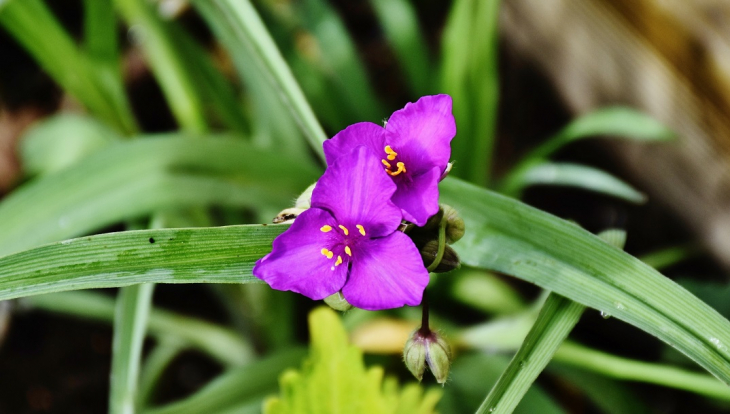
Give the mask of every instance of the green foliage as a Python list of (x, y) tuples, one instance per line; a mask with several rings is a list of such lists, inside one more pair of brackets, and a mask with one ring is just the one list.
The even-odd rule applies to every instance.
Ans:
[(394, 379), (383, 379), (383, 369), (379, 367), (366, 368), (362, 359), (362, 352), (354, 346), (348, 345), (347, 336), (339, 317), (335, 312), (328, 308), (321, 307), (311, 312), (309, 318), (311, 341), (310, 355), (299, 372), (291, 370), (284, 373), (280, 380), (282, 390), (280, 396), (267, 401), (264, 414), (329, 414), (340, 413), (363, 414), (423, 414), (432, 413), (441, 393), (436, 388), (424, 392), (416, 384), (409, 384), (401, 389)]
[(496, 126), (498, 97), (499, 93), (497, 60), (499, 0), (456, 0), (451, 10), (442, 42), (443, 55), (441, 63), (442, 90), (453, 97), (453, 110), (458, 128), (458, 137), (452, 142), (452, 158), (457, 161), (453, 174), (479, 185), (486, 185), (489, 181)]

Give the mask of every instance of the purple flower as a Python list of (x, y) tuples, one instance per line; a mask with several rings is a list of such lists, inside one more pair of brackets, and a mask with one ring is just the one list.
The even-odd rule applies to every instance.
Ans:
[(381, 166), (397, 185), (397, 189), (392, 198), (393, 203), (401, 209), (405, 219), (422, 227), (430, 217), (438, 212), (438, 183), (447, 166), (451, 154), (450, 143), (456, 132), (455, 122), (452, 113), (452, 98), (446, 94), (421, 97), (416, 103), (408, 103), (404, 108), (393, 113), (384, 128), (372, 123), (364, 122), (351, 125), (324, 143), (324, 148), (327, 164), (331, 165), (343, 154), (348, 154), (353, 147), (364, 145), (371, 149), (381, 161)]
[(390, 201), (396, 187), (392, 180), (381, 172), (382, 165), (379, 159), (363, 146), (359, 146), (341, 157), (328, 168), (313, 190), (311, 208), (299, 215), (289, 229), (274, 240), (272, 252), (257, 262), (252, 273), (276, 290), (290, 290), (318, 300), (341, 291), (347, 301), (357, 308), (376, 310), (419, 304), (429, 278), (419, 253), (411, 239), (397, 229), (401, 221), (401, 211)]

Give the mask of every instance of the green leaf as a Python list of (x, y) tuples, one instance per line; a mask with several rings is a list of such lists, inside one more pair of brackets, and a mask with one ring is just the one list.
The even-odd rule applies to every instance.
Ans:
[(0, 238), (0, 256), (49, 242), (84, 234), (123, 220), (142, 216), (159, 210), (216, 204), (226, 206), (273, 207), (277, 210), (288, 207), (295, 196), (317, 179), (320, 173), (318, 169), (305, 165), (297, 158), (291, 158), (275, 152), (261, 150), (240, 140), (220, 137), (202, 140), (170, 135), (118, 143), (95, 153), (75, 165), (56, 174), (43, 177), (25, 184), (0, 202), (0, 223), (4, 224)]
[(68, 290), (126, 286), (143, 283), (243, 283), (260, 282), (250, 273), (255, 261), (270, 252), (273, 239), (286, 229), (286, 225), (251, 225), (208, 228), (139, 230), (105, 234), (68, 240), (43, 246), (0, 258), (0, 300)]
[(453, 4), (443, 35), (441, 73), (443, 91), (450, 94), (453, 99), (453, 112), (458, 128), (458, 138), (452, 142), (452, 158), (456, 163), (451, 173), (479, 185), (486, 185), (489, 181), (494, 140), (499, 89), (497, 60), (499, 0), (457, 0)]
[[(92, 58), (80, 51), (69, 34), (64, 29), (42, 0), (7, 0), (0, 3), (0, 24), (21, 43), (26, 50), (54, 80), (93, 113), (125, 134), (133, 133), (136, 129), (135, 121), (123, 90), (121, 76), (117, 76), (108, 64), (96, 65), (94, 60), (98, 55), (96, 47)], [(108, 13), (103, 10), (103, 4), (91, 12), (99, 15)]]
[(675, 137), (674, 132), (654, 119), (643, 113), (627, 107), (606, 107), (584, 115), (574, 120), (561, 130), (529, 153), (503, 178), (501, 187), (508, 189), (514, 187), (514, 181), (520, 182), (519, 177), (535, 165), (543, 163), (553, 153), (569, 143), (582, 139), (600, 136), (646, 142), (659, 142), (671, 140)]
[(518, 175), (511, 175), (510, 180), (501, 189), (503, 193), (518, 198), (526, 187), (534, 185), (551, 185), (575, 187), (616, 197), (634, 203), (640, 204), (646, 202), (646, 196), (623, 181), (608, 173), (589, 166), (569, 163), (557, 163), (543, 162), (531, 166)]
[(109, 414), (131, 414), (136, 412), (137, 399), (137, 383), (143, 343), (145, 336), (154, 284), (142, 284), (121, 288), (118, 294), (116, 313), (114, 323), (114, 330), (109, 405)]
[(333, 414), (337, 413), (366, 414), (425, 414), (432, 413), (440, 394), (439, 390), (431, 390), (424, 392), (418, 387), (406, 387), (401, 391), (395, 382), (391, 380), (383, 381), (383, 371), (381, 367), (364, 368), (362, 353), (358, 348), (348, 345), (346, 332), (338, 315), (329, 308), (320, 307), (310, 313), (309, 324), (311, 339), (311, 347), (310, 356), (300, 371), (286, 371), (281, 378), (281, 396), (267, 400), (264, 410), (264, 414)]
[(41, 175), (59, 171), (72, 165), (89, 155), (110, 145), (115, 142), (121, 141), (122, 137), (115, 131), (91, 117), (74, 114), (60, 114), (48, 118), (34, 124), (23, 135), (20, 141), (20, 158), (26, 175)]
[(477, 414), (493, 413), (498, 414), (507, 414), (512, 413), (534, 381), (550, 360), (557, 349), (578, 321), (583, 313), (585, 306), (551, 293), (547, 298), (541, 310), (535, 323), (510, 363), (478, 409)]
[(446, 179), (441, 186), (442, 201), (454, 207), (465, 221), (467, 230), (464, 238), (453, 246), (465, 264), (513, 275), (585, 305), (606, 312), (651, 334), (673, 346), (726, 383), (730, 382), (730, 322), (690, 293), (637, 259), (606, 243), (577, 226), (507, 197), (501, 196), (455, 179)]
[[(380, 122), (385, 114), (366, 73), (365, 66), (359, 57), (357, 49), (344, 23), (328, 1), (322, 0), (309, 0), (301, 3), (293, 10), (295, 14), (302, 16), (301, 24), (316, 40), (316, 47), (320, 56), (317, 62), (319, 68), (310, 66), (309, 71), (300, 74), (303, 83), (313, 70), (320, 70), (326, 75), (327, 87), (323, 92), (329, 95), (334, 94), (340, 95), (340, 99), (345, 108), (341, 105), (335, 109), (340, 112), (346, 111), (359, 121), (368, 120), (375, 122)], [(348, 125), (339, 125), (340, 130)], [(325, 95), (322, 99), (329, 99)]]
[[(193, 4), (197, 8), (229, 52), (245, 79), (245, 70), (249, 63), (255, 64), (264, 81), (276, 93), (270, 94), (281, 102), (288, 116), (279, 116), (283, 119), (294, 119), (309, 143), (314, 148), (319, 148), (327, 137), (292, 73), (255, 9), (248, 0), (194, 0)], [(236, 57), (245, 57), (236, 51), (240, 49), (246, 51), (251, 63)], [(318, 155), (324, 160), (323, 152), (319, 151)]]
[(606, 135), (638, 141), (666, 141), (675, 138), (676, 134), (666, 126), (644, 113), (629, 107), (622, 107), (606, 107), (581, 116), (570, 123), (551, 139), (556, 141), (565, 143), (598, 135)]
[(414, 8), (408, 0), (370, 0), (375, 12), (390, 43), (393, 47), (400, 65), (404, 71), (404, 76), (411, 87), (411, 91), (418, 95), (425, 95), (431, 93), (431, 82), (432, 70), (425, 38), (419, 26), (418, 17)]
[(114, 0), (117, 8), (126, 20), (135, 39), (145, 54), (146, 59), (155, 75), (175, 117), (180, 126), (188, 132), (199, 133), (208, 131), (208, 125), (203, 115), (203, 99), (194, 85), (196, 80), (183, 59), (182, 44), (179, 38), (187, 35), (180, 28), (174, 26), (174, 22), (162, 20), (151, 2), (143, 0)]

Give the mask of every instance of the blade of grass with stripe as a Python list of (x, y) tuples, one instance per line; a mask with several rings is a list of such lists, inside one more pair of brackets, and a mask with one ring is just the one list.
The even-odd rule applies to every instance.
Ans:
[(632, 256), (608, 244), (577, 226), (514, 200), (454, 179), (447, 179), (441, 184), (442, 201), (456, 208), (466, 223), (466, 234), (454, 247), (465, 264), (510, 274), (540, 286), (579, 303), (606, 312), (647, 332), (675, 347), (724, 382), (730, 383), (730, 322), (683, 288)]

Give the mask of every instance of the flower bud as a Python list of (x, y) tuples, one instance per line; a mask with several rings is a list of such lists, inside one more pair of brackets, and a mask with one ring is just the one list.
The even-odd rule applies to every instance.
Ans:
[[(445, 273), (451, 271), (460, 267), (460, 260), (456, 252), (449, 246), (445, 244), (444, 249), (444, 253), (438, 266), (432, 271), (436, 273)], [(422, 258), (424, 262), (424, 266), (429, 267), (433, 262), (435, 260), (438, 253), (438, 247), (439, 245), (437, 240), (431, 240), (425, 244), (423, 248), (420, 251)]]
[(462, 238), (465, 232), (465, 224), (462, 218), (458, 214), (458, 213), (453, 207), (446, 205), (441, 205), (441, 209), (443, 210), (443, 218), (447, 221), (446, 232), (447, 243), (453, 243)]
[(451, 351), (450, 347), (443, 337), (432, 331), (423, 332), (423, 329), (419, 328), (411, 336), (405, 344), (403, 353), (405, 365), (416, 378), (421, 382), (426, 365), (428, 366), (438, 383), (443, 384), (447, 381), (451, 360)]
[(324, 302), (333, 309), (338, 311), (345, 312), (353, 307), (344, 297), (341, 292), (337, 292), (329, 296), (324, 299)]

